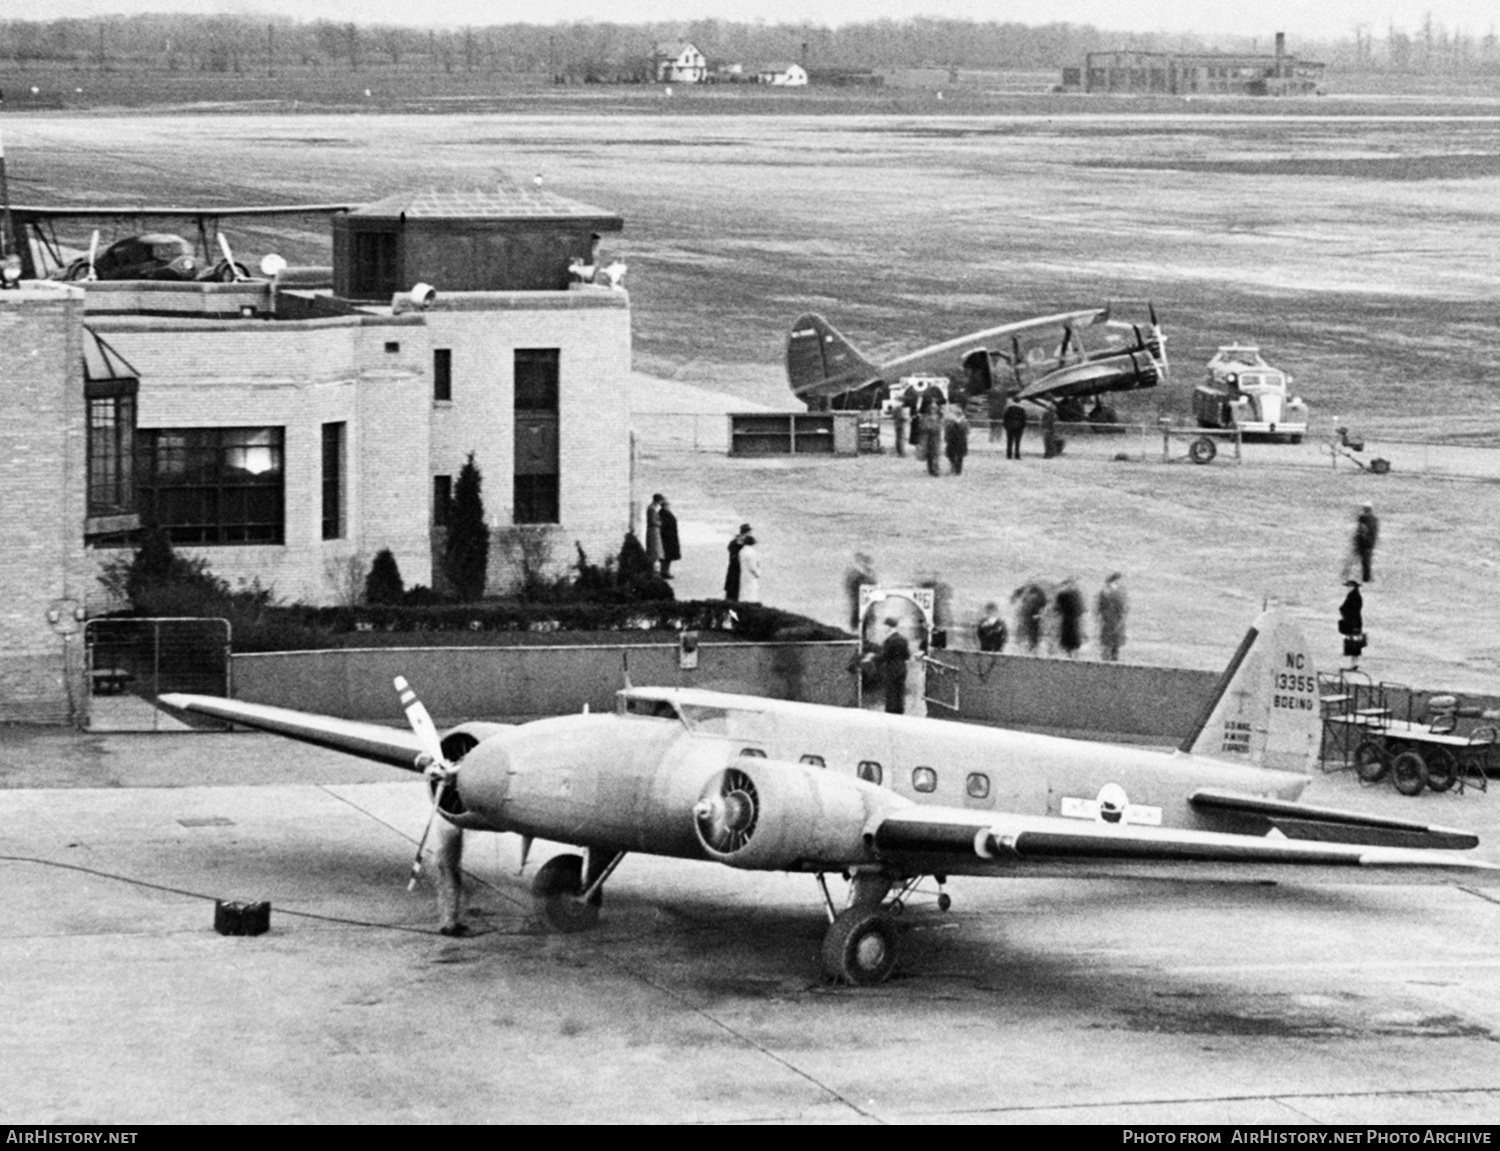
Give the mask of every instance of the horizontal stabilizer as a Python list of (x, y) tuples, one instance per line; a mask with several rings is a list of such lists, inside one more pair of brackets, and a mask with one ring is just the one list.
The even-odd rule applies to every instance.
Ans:
[(422, 771), (416, 760), (424, 753), (420, 741), (411, 729), (390, 727), (276, 707), (207, 696), (171, 693), (159, 696), (158, 701), (167, 707), (212, 717), (408, 770)]
[(1470, 849), (1479, 846), (1478, 836), (1465, 831), (1417, 822), (1210, 789), (1201, 789), (1190, 797), (1193, 808), (1206, 812), (1221, 811), (1260, 818), (1266, 830), (1274, 827), (1289, 838), (1400, 847), (1454, 850)]

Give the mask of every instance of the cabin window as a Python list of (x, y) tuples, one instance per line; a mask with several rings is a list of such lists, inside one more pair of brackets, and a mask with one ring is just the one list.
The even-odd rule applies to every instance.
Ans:
[(799, 762), (821, 768), (827, 767), (823, 756), (812, 754), (805, 754), (800, 757)]
[(741, 748), (739, 753), (740, 757), (761, 758), (766, 758), (766, 754), (763, 749), (751, 747)]
[(971, 773), (967, 776), (966, 785), (967, 794), (973, 799), (986, 799), (990, 793), (990, 781), (987, 775), (983, 773)]
[(916, 767), (912, 773), (912, 786), (917, 792), (930, 793), (936, 790), (937, 784), (937, 776), (935, 770), (929, 767)]
[(875, 785), (881, 785), (883, 777), (883, 770), (881, 764), (875, 761), (861, 761), (857, 768), (857, 775), (859, 779)]
[(627, 714), (658, 718), (679, 719), (676, 707), (668, 700), (644, 698), (625, 697), (623, 710)]

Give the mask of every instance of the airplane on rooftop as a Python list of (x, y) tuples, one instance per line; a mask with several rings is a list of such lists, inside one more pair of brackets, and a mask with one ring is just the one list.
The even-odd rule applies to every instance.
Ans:
[[(615, 713), (571, 715), (516, 725), (469, 722), (441, 735), (405, 679), (396, 679), (411, 731), (206, 696), (163, 694), (162, 706), (232, 722), (425, 774), (435, 796), (427, 830), (440, 815), (436, 875), (442, 932), (462, 935), (462, 833), (481, 830), (522, 835), (522, 867), (536, 837), (584, 849), (555, 856), (538, 868), (531, 886), (548, 921), (560, 931), (578, 931), (595, 923), (606, 883), (632, 851), (738, 867), (814, 875), (829, 922), (821, 950), (826, 974), (852, 984), (881, 983), (897, 965), (900, 934), (894, 915), (928, 875), (939, 884), (938, 908), (952, 906), (944, 886), (951, 875), (1324, 880), (1334, 882), (1500, 882), (1500, 867), (1459, 853), (1479, 845), (1475, 835), (1417, 821), (1301, 804), (1322, 733), (1316, 674), (1302, 632), (1283, 610), (1262, 613), (1239, 646), (1200, 718), (1175, 752), (1089, 742), (954, 722), (682, 688), (628, 687), (618, 693)], [(837, 907), (825, 877), (848, 877), (848, 902)], [(413, 870), (414, 883), (428, 833), (424, 831)]]
[(1065, 406), (1066, 418), (1083, 418), (1082, 399), (1154, 386), (1168, 377), (1165, 339), (1153, 306), (1149, 306), (1145, 324), (1111, 318), (1111, 307), (1080, 310), (1024, 320), (974, 332), (879, 362), (865, 355), (817, 313), (802, 314), (791, 327), (786, 350), (787, 376), (792, 392), (811, 407), (872, 407), (885, 390), (895, 397), (901, 378), (922, 375), (945, 375), (959, 382), (967, 396), (982, 395), (999, 386), (1016, 401)]
[[(107, 280), (124, 279), (233, 281), (248, 278), (249, 273), (229, 252), (219, 223), (226, 219), (329, 215), (349, 211), (352, 204), (308, 204), (247, 206), (73, 205), (10, 205), (9, 210), (16, 236), (22, 279)], [(58, 221), (130, 222), (134, 228), (163, 219), (193, 224), (197, 245), (175, 233), (152, 230), (123, 235), (99, 250), (100, 234), (96, 229), (86, 254), (61, 242), (56, 225)]]

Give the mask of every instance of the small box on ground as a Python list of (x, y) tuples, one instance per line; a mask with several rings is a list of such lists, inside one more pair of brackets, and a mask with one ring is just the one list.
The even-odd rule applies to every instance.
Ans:
[(216, 904), (214, 925), (217, 932), (223, 935), (252, 936), (263, 934), (269, 930), (270, 903), (266, 901), (252, 903), (218, 900)]

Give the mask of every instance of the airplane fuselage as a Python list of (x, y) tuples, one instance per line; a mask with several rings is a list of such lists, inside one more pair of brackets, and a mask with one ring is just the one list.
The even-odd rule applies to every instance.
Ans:
[[(879, 713), (766, 700), (743, 710), (682, 706), (669, 715), (621, 714), (561, 717), (498, 733), (476, 746), (461, 763), (461, 792), (466, 813), (454, 821), (467, 828), (514, 832), (589, 847), (709, 860), (690, 813), (715, 779), (738, 762), (777, 775), (779, 789), (797, 788), (799, 801), (781, 813), (772, 793), (761, 797), (764, 821), (794, 815), (838, 852), (860, 851), (868, 864), (880, 861), (874, 843), (859, 844), (857, 831), (869, 820), (930, 806), (964, 810), (980, 817), (989, 812), (1212, 831), (1234, 830), (1232, 820), (1192, 807), (1188, 797), (1203, 787), (1286, 800), (1298, 798), (1308, 777), (1190, 755), (1056, 738), (960, 723), (947, 724)], [(807, 849), (791, 865), (795, 869), (851, 860), (821, 860)], [(975, 857), (972, 870), (992, 871), (995, 866)], [(780, 870), (785, 860), (763, 864)]]

